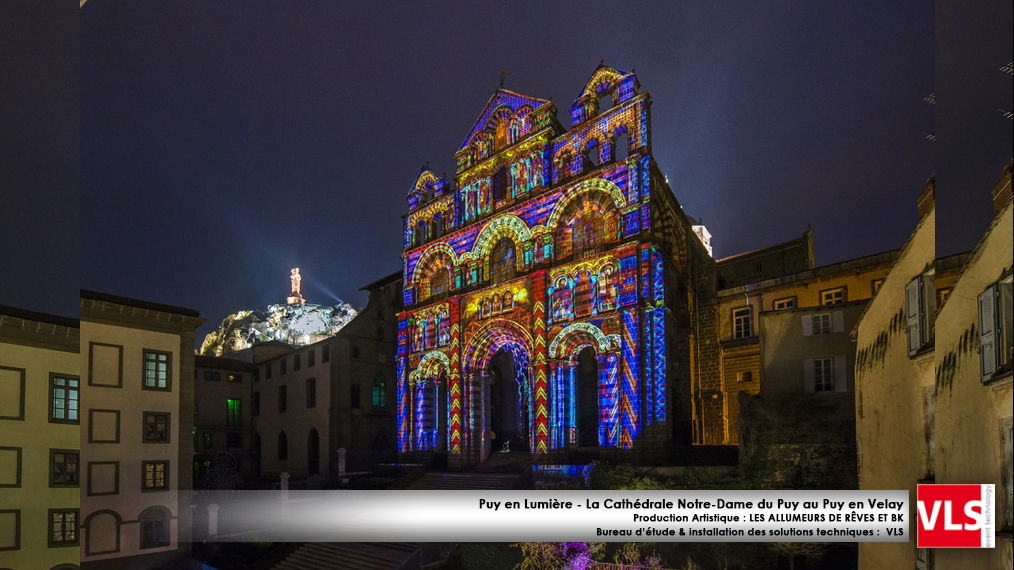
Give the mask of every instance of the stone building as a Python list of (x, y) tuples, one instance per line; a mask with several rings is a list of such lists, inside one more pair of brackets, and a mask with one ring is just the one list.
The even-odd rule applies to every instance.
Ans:
[[(930, 179), (917, 201), (918, 223), (853, 330), (857, 343), (855, 371), (855, 405), (858, 483), (860, 489), (906, 489), (914, 500), (917, 483), (934, 483), (936, 470), (934, 414), (936, 395), (935, 332), (940, 321), (937, 310), (946, 299), (968, 254), (959, 254), (939, 259), (935, 255), (935, 217), (934, 180)], [(859, 568), (932, 568), (931, 552), (915, 549), (915, 541), (904, 543), (859, 543)], [(910, 505), (909, 520), (915, 521), (915, 500)]]
[(575, 451), (655, 462), (671, 459), (677, 446), (723, 439), (722, 400), (715, 333), (714, 263), (651, 156), (650, 99), (633, 74), (600, 64), (570, 108), (570, 129), (560, 126), (552, 102), (501, 89), (494, 92), (455, 154), (457, 168), (453, 183), (426, 169), (418, 176), (408, 196), (409, 209), (404, 218), (404, 310), (398, 320), (398, 446), (403, 455), (445, 456), (451, 466), (473, 465), (499, 450), (561, 455)]
[(81, 291), (80, 366), (82, 373), (80, 400), (80, 430), (81, 560), (84, 568), (156, 568), (185, 559), (190, 549), (193, 444), (191, 434), (194, 423), (194, 331), (203, 321), (194, 310), (88, 291)]
[(0, 306), (0, 567), (52, 570), (76, 569), (79, 563), (80, 525), (79, 488), (81, 471), (80, 448), (80, 423), (79, 322), (73, 319)]

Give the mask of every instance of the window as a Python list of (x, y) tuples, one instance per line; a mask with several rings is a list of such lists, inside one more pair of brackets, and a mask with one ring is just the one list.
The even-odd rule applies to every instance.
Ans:
[(78, 523), (79, 511), (75, 509), (62, 510), (50, 509), (49, 512), (50, 530), (49, 539), (49, 547), (77, 546), (79, 544), (78, 537)]
[(239, 427), (242, 425), (241, 404), (241, 399), (227, 399), (227, 427)]
[(142, 388), (148, 390), (163, 390), (167, 391), (171, 390), (170, 378), (171, 372), (171, 353), (151, 350), (143, 350), (144, 374), (144, 383)]
[(252, 396), (253, 400), (252, 401), (252, 416), (260, 416), (260, 392), (254, 391)]
[(846, 392), (846, 361), (844, 355), (830, 357), (810, 358), (803, 360), (804, 372), (804, 391), (807, 393)]
[(352, 384), (350, 387), (350, 407), (354, 409), (360, 409), (360, 386), (357, 384)]
[(281, 431), (278, 436), (277, 455), (279, 460), (283, 460), (287, 459), (287, 437), (284, 431)]
[(61, 423), (79, 423), (79, 379), (75, 376), (70, 376), (50, 374), (51, 398), (50, 421)]
[(236, 373), (228, 373), (225, 380), (229, 383), (241, 383), (242, 378), (240, 374)]
[(745, 371), (737, 373), (737, 380), (740, 382), (752, 382), (752, 371)]
[(170, 419), (170, 414), (161, 412), (143, 412), (143, 443), (168, 443), (170, 431), (169, 429)]
[(78, 451), (74, 450), (68, 450), (50, 449), (50, 487), (59, 487), (64, 486), (75, 487), (79, 485), (79, 471), (80, 455)]
[(498, 241), (490, 253), (489, 262), (489, 274), (492, 281), (496, 283), (508, 280), (513, 277), (516, 269), (516, 249), (512, 239), (505, 237)]
[(1008, 275), (1005, 279), (991, 285), (978, 295), (978, 313), (979, 347), (981, 381), (986, 382), (997, 376), (1011, 372), (1014, 359), (1014, 315), (1012, 305), (1014, 298), (1012, 287), (1012, 276)]
[(871, 296), (877, 293), (884, 282), (884, 278), (877, 279), (871, 280)]
[(279, 413), (284, 413), (287, 408), (287, 386), (279, 386), (278, 393), (278, 409)]
[(846, 287), (839, 287), (837, 288), (829, 289), (821, 291), (820, 294), (821, 305), (825, 306), (845, 303), (847, 300)]
[(797, 298), (795, 296), (779, 299), (774, 300), (773, 305), (773, 310), (787, 310), (796, 308)]
[(829, 358), (822, 358), (818, 359), (814, 359), (814, 371), (815, 383), (814, 392), (826, 392), (833, 391), (834, 385), (834, 367), (833, 359)]
[(301, 369), (301, 354), (298, 353), (293, 356), (293, 367), (294, 371), (297, 371)]
[(583, 213), (574, 223), (572, 234), (572, 252), (577, 253), (594, 248), (600, 241), (605, 222), (602, 213), (594, 210)]
[(142, 491), (158, 491), (168, 489), (169, 465), (169, 461), (144, 461), (142, 464)]
[(280, 366), (279, 375), (283, 375), (287, 373), (287, 359), (283, 358), (279, 361), (279, 368)]
[(429, 283), (429, 297), (435, 297), (449, 290), (450, 274), (449, 270), (441, 268), (438, 268), (431, 277)]
[(384, 407), (386, 403), (385, 392), (385, 387), (383, 378), (378, 373), (373, 382), (371, 390), (371, 403), (373, 407)]
[(306, 408), (315, 408), (316, 404), (316, 382), (315, 378), (310, 378), (306, 380)]
[(831, 313), (824, 313), (826, 314), (810, 315), (811, 320), (812, 334), (815, 335), (823, 335), (832, 333), (831, 320)]
[(936, 294), (936, 307), (938, 311), (942, 305), (943, 305), (950, 293), (952, 287), (945, 287), (937, 289)]
[(25, 417), (25, 400), (26, 370), (22, 368), (16, 368), (4, 366), (0, 366), (0, 419), (5, 419), (23, 421)]
[(307, 367), (311, 367), (315, 365), (315, 349), (311, 348), (307, 353)]
[(927, 311), (926, 291), (932, 291), (933, 275), (925, 274), (917, 277), (905, 285), (905, 308), (908, 351), (909, 356), (913, 356), (919, 352), (932, 341), (932, 312)]
[(220, 374), (218, 371), (214, 371), (206, 370), (204, 373), (204, 380), (209, 381), (216, 381), (220, 380)]
[(170, 513), (167, 508), (155, 506), (146, 509), (139, 515), (140, 529), (140, 548), (145, 549), (170, 546)]
[(737, 309), (734, 309), (732, 313), (733, 321), (733, 338), (738, 339), (747, 338), (752, 336), (752, 310), (749, 306)]
[(330, 346), (328, 345), (323, 345), (322, 348), (322, 362), (329, 362), (330, 358)]

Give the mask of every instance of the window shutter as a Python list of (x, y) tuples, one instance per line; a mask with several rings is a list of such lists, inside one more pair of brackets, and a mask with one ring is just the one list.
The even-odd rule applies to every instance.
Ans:
[(995, 325), (995, 294), (996, 288), (993, 284), (978, 296), (979, 352), (980, 356), (981, 381), (987, 381), (996, 370)]
[(844, 316), (843, 311), (834, 311), (832, 314), (832, 332), (837, 333), (842, 333), (845, 331), (844, 320)]
[(847, 380), (846, 359), (844, 355), (838, 355), (834, 357), (834, 364), (835, 392), (847, 392)]
[(814, 359), (808, 358), (803, 360), (804, 376), (804, 389), (805, 393), (815, 393), (815, 378)]
[(922, 346), (921, 337), (921, 301), (922, 291), (920, 286), (921, 276), (906, 284), (905, 291), (905, 301), (908, 347), (908, 353), (911, 355), (918, 351)]
[(813, 336), (813, 315), (802, 315), (802, 326), (803, 336)]

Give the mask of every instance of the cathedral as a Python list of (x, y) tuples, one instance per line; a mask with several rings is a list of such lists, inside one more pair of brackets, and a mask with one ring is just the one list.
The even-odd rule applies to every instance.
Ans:
[(402, 456), (441, 457), (452, 467), (474, 465), (499, 452), (526, 452), (552, 459), (572, 453), (652, 462), (668, 460), (683, 445), (709, 441), (721, 428), (722, 404), (715, 333), (715, 265), (653, 159), (651, 147), (651, 99), (633, 73), (600, 64), (570, 107), (570, 129), (563, 128), (551, 101), (497, 88), (455, 154), (457, 168), (453, 183), (424, 168), (409, 191), (404, 227), (404, 310), (398, 317), (397, 374), (397, 430)]

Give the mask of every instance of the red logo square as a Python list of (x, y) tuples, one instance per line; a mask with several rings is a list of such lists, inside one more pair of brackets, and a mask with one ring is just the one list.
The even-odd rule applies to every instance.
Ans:
[(917, 485), (917, 547), (922, 548), (990, 548), (994, 546), (995, 510), (995, 496), (994, 485), (948, 484)]

